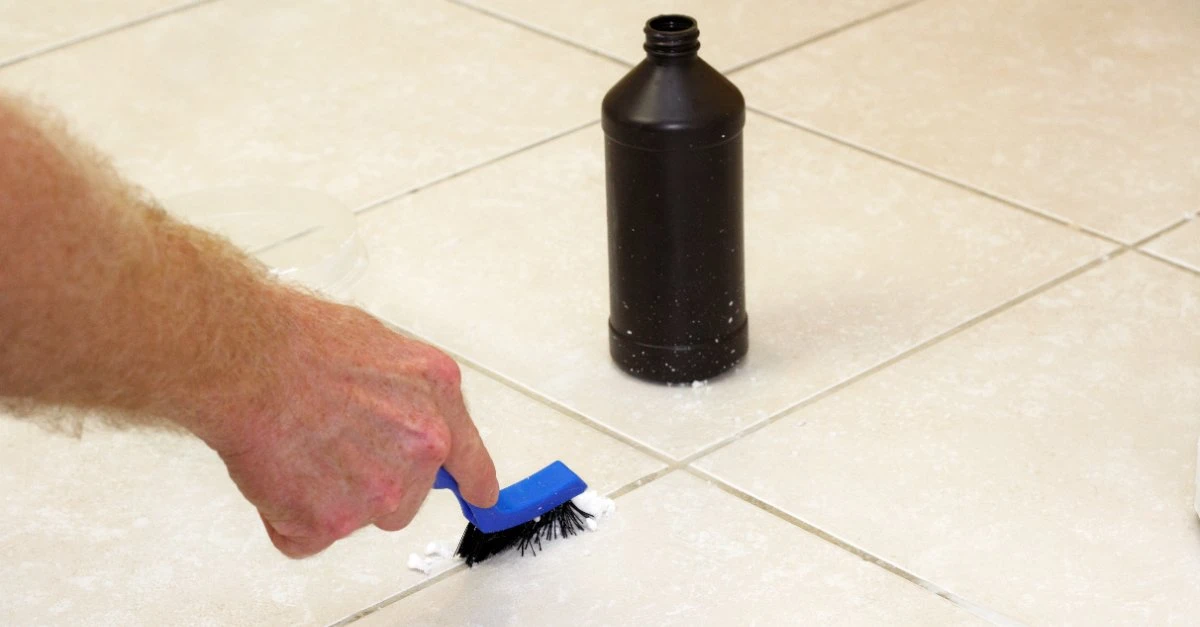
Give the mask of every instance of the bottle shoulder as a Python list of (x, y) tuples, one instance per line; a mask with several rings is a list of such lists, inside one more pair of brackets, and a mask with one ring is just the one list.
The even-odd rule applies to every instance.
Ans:
[(607, 136), (613, 140), (636, 147), (651, 149), (687, 148), (718, 143), (738, 135), (745, 122), (745, 102), (740, 90), (729, 80), (699, 58), (663, 63), (648, 58), (630, 71), (608, 91), (602, 105), (602, 125)]

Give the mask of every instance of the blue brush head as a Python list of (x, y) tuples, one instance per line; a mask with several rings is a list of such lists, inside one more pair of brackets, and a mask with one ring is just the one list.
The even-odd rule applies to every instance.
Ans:
[(528, 522), (560, 506), (587, 490), (587, 484), (561, 461), (556, 461), (529, 477), (500, 491), (497, 504), (490, 508), (478, 508), (465, 501), (460, 494), (457, 482), (445, 469), (439, 469), (433, 488), (452, 490), (458, 500), (464, 516), (481, 532), (489, 534), (513, 528)]

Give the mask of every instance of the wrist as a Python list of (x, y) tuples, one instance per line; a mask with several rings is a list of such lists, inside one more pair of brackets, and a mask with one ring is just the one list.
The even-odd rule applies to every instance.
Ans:
[(301, 355), (308, 340), (313, 297), (267, 281), (257, 281), (244, 288), (241, 308), (236, 319), (228, 320), (230, 331), (215, 340), (225, 346), (212, 346), (214, 353), (224, 355), (225, 367), (194, 377), (193, 385), (185, 386), (179, 398), (171, 399), (175, 421), (221, 454), (233, 454), (245, 449), (277, 428), (292, 389), (302, 375)]

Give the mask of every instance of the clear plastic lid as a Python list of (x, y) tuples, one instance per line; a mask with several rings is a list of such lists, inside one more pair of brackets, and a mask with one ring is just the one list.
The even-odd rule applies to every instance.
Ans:
[(163, 205), (171, 214), (196, 226), (221, 234), (245, 251), (263, 262), (281, 279), (300, 284), (334, 298), (346, 298), (355, 282), (363, 275), (367, 262), (366, 249), (358, 235), (354, 214), (337, 200), (323, 193), (299, 188), (268, 186), (245, 186), (213, 189), (193, 192), (165, 200)]

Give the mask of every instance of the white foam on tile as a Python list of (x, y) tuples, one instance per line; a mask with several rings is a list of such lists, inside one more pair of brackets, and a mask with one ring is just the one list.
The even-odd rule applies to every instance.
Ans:
[[(571, 500), (576, 507), (593, 517), (590, 522), (606, 518), (612, 515), (615, 511), (615, 504), (613, 500), (603, 496), (594, 490), (589, 490)], [(592, 524), (589, 524), (589, 529), (593, 529)]]
[(422, 556), (416, 553), (411, 553), (408, 558), (407, 565), (408, 568), (426, 575), (430, 573), (433, 564), (433, 560)]
[(432, 541), (427, 544), (425, 548), (425, 556), (430, 557), (435, 556), (443, 559), (450, 558), (453, 553), (448, 547), (448, 546), (440, 542)]

